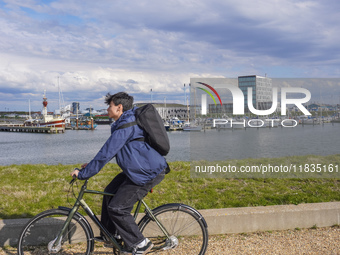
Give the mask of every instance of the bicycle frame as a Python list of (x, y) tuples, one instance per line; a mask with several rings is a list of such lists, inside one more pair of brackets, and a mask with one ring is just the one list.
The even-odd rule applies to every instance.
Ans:
[[(52, 249), (56, 247), (60, 242), (72, 219), (75, 213), (78, 211), (79, 207), (82, 207), (86, 213), (93, 221), (98, 227), (109, 241), (113, 244), (115, 248), (121, 251), (122, 247), (117, 241), (116, 238), (111, 235), (108, 231), (102, 224), (95, 214), (93, 213), (91, 209), (86, 203), (83, 198), (84, 194), (88, 193), (89, 194), (105, 195), (110, 196), (114, 196), (114, 194), (105, 192), (92, 190), (87, 189), (88, 178), (82, 186), (76, 201), (74, 205), (70, 211), (68, 216), (63, 226), (61, 231), (58, 235), (53, 244)], [(142, 198), (137, 204), (134, 214), (134, 218), (136, 221), (140, 209), (142, 204), (144, 205), (145, 211), (156, 223), (167, 237), (167, 238), (171, 238), (168, 232), (164, 227), (153, 214), (152, 211), (144, 201)], [(75, 179), (71, 181), (72, 183)]]

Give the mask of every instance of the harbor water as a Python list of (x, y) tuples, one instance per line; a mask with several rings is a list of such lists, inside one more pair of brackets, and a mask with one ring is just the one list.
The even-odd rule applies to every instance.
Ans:
[[(93, 158), (103, 145), (110, 135), (110, 125), (98, 125), (95, 130), (68, 130), (64, 133), (57, 134), (33, 133), (0, 132), (0, 165), (23, 164), (46, 164), (50, 165), (65, 164), (80, 164), (89, 162)], [(189, 161), (190, 157), (189, 150), (189, 134), (182, 132), (168, 133), (172, 146), (171, 151), (167, 157), (168, 161)]]
[(340, 153), (340, 123), (326, 123), (322, 125), (299, 125), (295, 127), (257, 128), (237, 129), (211, 130), (202, 134), (193, 132), (190, 137), (191, 160), (207, 160), (209, 161), (218, 160), (252, 158), (272, 158), (288, 156), (303, 155), (331, 155)]
[[(168, 132), (171, 145), (170, 153), (166, 157), (168, 161), (214, 160), (273, 157), (314, 154), (319, 155), (325, 155), (338, 154), (340, 146), (340, 123), (327, 123), (323, 125), (305, 126), (300, 125), (293, 128), (251, 128), (236, 130), (229, 129), (225, 130), (208, 129), (200, 132), (190, 132), (180, 131)], [(110, 135), (110, 125), (99, 125), (96, 130), (68, 130), (62, 134), (48, 134), (0, 132), (0, 165), (23, 164), (46, 164), (50, 165), (63, 164), (80, 164), (88, 162), (93, 158)]]

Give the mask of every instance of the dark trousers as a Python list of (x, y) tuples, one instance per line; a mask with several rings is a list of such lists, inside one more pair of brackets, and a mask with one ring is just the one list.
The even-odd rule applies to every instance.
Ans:
[(136, 202), (146, 196), (149, 191), (163, 180), (165, 175), (164, 170), (155, 178), (147, 183), (143, 186), (139, 186), (135, 184), (123, 173), (118, 174), (105, 189), (105, 192), (115, 194), (115, 196), (104, 196), (103, 200), (101, 218), (102, 223), (112, 235), (118, 233), (122, 238), (126, 246), (133, 249), (139, 243), (144, 240), (144, 237), (140, 231), (131, 213), (133, 207)]

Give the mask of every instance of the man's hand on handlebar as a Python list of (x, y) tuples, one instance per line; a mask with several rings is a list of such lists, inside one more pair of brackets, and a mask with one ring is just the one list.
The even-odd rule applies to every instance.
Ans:
[(70, 184), (73, 184), (76, 180), (78, 177), (78, 175), (80, 171), (78, 168), (75, 168), (71, 174), (70, 174), (72, 177), (72, 181), (71, 179)]
[(80, 173), (79, 169), (75, 168), (77, 169), (74, 169), (72, 173), (71, 174), (71, 175), (73, 178), (77, 178), (78, 176), (79, 171)]
[(83, 169), (88, 165), (88, 163), (84, 163), (86, 164), (81, 165), (81, 169), (76, 168), (70, 173), (72, 174), (70, 174), (73, 179), (74, 182), (76, 178), (77, 180), (79, 172)]
[[(72, 178), (77, 178), (78, 177), (78, 173), (81, 171), (77, 168), (75, 168), (71, 174)], [(83, 169), (89, 164), (87, 163), (83, 163), (85, 164), (81, 165), (81, 169)]]

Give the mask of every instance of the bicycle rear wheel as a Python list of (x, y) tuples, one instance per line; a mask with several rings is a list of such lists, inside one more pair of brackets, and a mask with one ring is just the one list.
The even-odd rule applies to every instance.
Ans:
[[(30, 220), (24, 228), (20, 236), (18, 243), (18, 255), (30, 255), (32, 254), (37, 255), (50, 254), (48, 246), (58, 235), (67, 217), (69, 212), (67, 211), (56, 209), (45, 211), (39, 214)], [(59, 249), (55, 254), (65, 255), (68, 254), (90, 254), (91, 250), (93, 247), (93, 240), (91, 240), (91, 233), (88, 227), (82, 218), (76, 215), (74, 215), (65, 234), (62, 238)]]
[(163, 251), (162, 254), (172, 254), (176, 249), (176, 253), (183, 254), (201, 255), (205, 254), (208, 244), (208, 234), (207, 225), (201, 214), (194, 209), (186, 205), (180, 204), (167, 204), (157, 208), (152, 211), (154, 215), (161, 223), (168, 232), (170, 236), (170, 239), (166, 236), (154, 220), (147, 213), (139, 223), (140, 229), (144, 236), (150, 240), (154, 245), (154, 250)]

